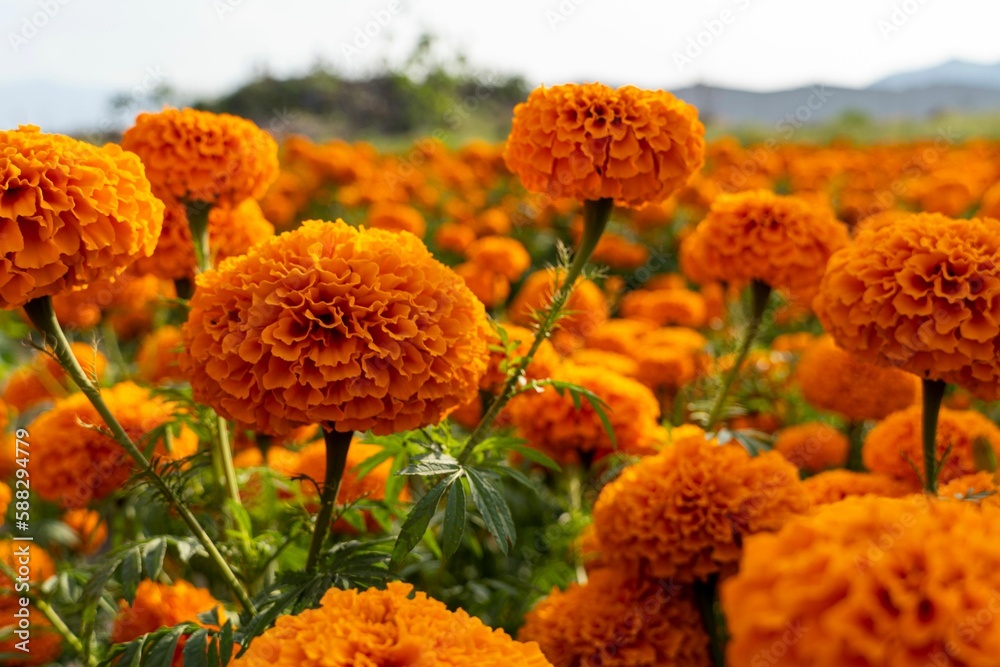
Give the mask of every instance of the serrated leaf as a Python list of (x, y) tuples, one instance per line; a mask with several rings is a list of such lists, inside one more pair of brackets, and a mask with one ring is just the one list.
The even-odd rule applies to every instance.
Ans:
[(441, 541), (443, 555), (450, 558), (457, 550), (461, 543), (465, 527), (467, 506), (465, 489), (461, 479), (457, 479), (449, 489), (446, 505)]
[(179, 626), (171, 629), (158, 639), (149, 651), (146, 657), (142, 662), (144, 667), (171, 667), (179, 639), (185, 630), (187, 626)]
[(518, 469), (507, 466), (497, 466), (492, 469), (501, 474), (509, 477), (515, 481), (521, 484), (531, 491), (537, 491), (537, 485), (522, 472)]
[(210, 626), (219, 626), (219, 607), (214, 607), (207, 611), (197, 614), (196, 617), (200, 623)]
[(197, 550), (191, 543), (185, 540), (178, 540), (174, 544), (179, 560), (183, 563), (187, 564), (197, 551)]
[(510, 511), (502, 494), (496, 485), (495, 480), (481, 470), (473, 468), (466, 468), (466, 473), (473, 499), (482, 516), (487, 529), (493, 537), (503, 554), (507, 554), (510, 546), (514, 544), (516, 537), (516, 529)]
[(208, 667), (208, 630), (203, 628), (191, 634), (187, 640), (183, 650), (183, 663), (184, 667)]
[(138, 667), (141, 663), (142, 654), (148, 635), (144, 635), (129, 643), (127, 647), (116, 664), (120, 667)]
[(441, 453), (431, 453), (415, 459), (413, 463), (397, 472), (397, 475), (431, 476), (432, 475), (453, 473), (460, 469), (460, 464), (455, 458), (447, 454)]
[(153, 540), (146, 545), (143, 550), (143, 564), (147, 577), (155, 580), (159, 575), (162, 569), (167, 548), (167, 544), (166, 540), (158, 538)]
[(142, 561), (139, 548), (133, 548), (125, 554), (121, 564), (120, 572), (120, 576), (122, 587), (122, 594), (125, 600), (131, 605), (134, 601), (135, 595), (138, 584), (141, 578), (142, 568)]
[(395, 568), (423, 537), (432, 518), (436, 511), (437, 506), (443, 494), (462, 473), (459, 472), (443, 479), (426, 493), (413, 507), (409, 513), (400, 530), (394, 547), (390, 564), (390, 568)]
[(550, 470), (558, 472), (561, 468), (558, 463), (542, 452), (527, 445), (519, 444), (514, 445), (508, 445), (507, 449), (516, 452), (524, 458), (534, 463), (542, 466)]

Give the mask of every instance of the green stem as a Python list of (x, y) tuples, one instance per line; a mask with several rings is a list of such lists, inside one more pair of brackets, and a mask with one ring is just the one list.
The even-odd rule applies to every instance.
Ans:
[(701, 613), (703, 624), (710, 641), (710, 651), (712, 658), (713, 667), (725, 667), (725, 647), (726, 641), (724, 624), (722, 623), (717, 605), (718, 599), (718, 574), (713, 574), (706, 580), (696, 580), (693, 585), (693, 591)]
[[(586, 471), (582, 465), (572, 465), (567, 471), (569, 479), (569, 494), (571, 517), (575, 526), (585, 514), (583, 507), (583, 479)], [(588, 580), (587, 572), (579, 548), (573, 548), (573, 557), (577, 583), (581, 585), (586, 584)]]
[(771, 292), (771, 287), (765, 283), (755, 280), (751, 284), (751, 304), (750, 321), (748, 325), (736, 359), (724, 378), (723, 384), (711, 410), (705, 428), (709, 432), (716, 424), (721, 416), (725, 403), (732, 386), (758, 335), (764, 314), (768, 306)]
[(846, 464), (847, 470), (857, 472), (864, 472), (863, 458), (862, 454), (863, 450), (863, 440), (862, 435), (864, 426), (862, 422), (850, 422), (848, 426), (849, 452)]
[(936, 436), (939, 412), (946, 387), (946, 383), (942, 380), (930, 379), (923, 379), (922, 384), (923, 403), (922, 426), (923, 457), (924, 463), (924, 484), (926, 492), (937, 495), (938, 470)]
[(178, 299), (186, 300), (190, 300), (193, 295), (194, 289), (194, 285), (192, 279), (186, 277), (184, 278), (178, 278), (174, 280), (175, 291)]
[(196, 201), (186, 203), (186, 211), (197, 263), (198, 272), (204, 272), (211, 269), (211, 257), (209, 237), (209, 213), (211, 206), (204, 202)]
[(213, 542), (190, 510), (175, 492), (152, 467), (149, 461), (132, 440), (104, 402), (99, 390), (89, 379), (72, 353), (69, 343), (55, 315), (50, 296), (33, 299), (25, 307), (25, 311), (35, 328), (43, 334), (55, 357), (102, 417), (114, 438), (134, 460), (142, 474), (147, 477), (185, 522), (218, 568), (224, 579), (246, 610), (256, 615), (256, 609), (246, 591)]
[(307, 572), (315, 569), (329, 530), (334, 505), (341, 486), (343, 475), (345, 471), (347, 456), (353, 435), (353, 431), (341, 432), (332, 429), (328, 430), (324, 425), (324, 435), (326, 446), (326, 468), (321, 495), (321, 504), (309, 549), (306, 566)]
[(561, 283), (555, 291), (550, 305), (536, 333), (532, 345), (516, 366), (508, 375), (506, 382), (485, 413), (479, 423), (470, 435), (459, 455), (458, 460), (464, 463), (472, 453), (477, 445), (485, 439), (487, 432), (513, 394), (542, 342), (548, 338), (572, 292), (576, 282), (594, 251), (605, 229), (613, 207), (613, 201), (609, 199), (584, 201), (584, 226), (582, 238), (571, 265)]
[(217, 437), (213, 441), (214, 455), (217, 456), (222, 473), (222, 482), (230, 499), (238, 506), (242, 506), (235, 468), (233, 461), (232, 451), (228, 433), (228, 426), (226, 421), (223, 417), (216, 415), (216, 422)]

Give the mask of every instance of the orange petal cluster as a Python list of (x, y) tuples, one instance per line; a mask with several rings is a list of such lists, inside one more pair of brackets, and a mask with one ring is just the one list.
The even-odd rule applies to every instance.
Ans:
[(183, 334), (187, 353), (181, 359), (198, 401), (209, 404), (226, 417), (251, 425), (260, 433), (283, 434), (302, 424), (331, 423), (339, 430), (369, 430), (383, 435), (435, 423), (474, 395), (486, 367), (489, 328), (483, 308), (454, 272), (435, 260), (419, 240), (412, 234), (354, 228), (342, 222), (307, 221), (299, 228), (268, 240), (243, 255), (226, 260), (218, 269), (199, 275)]
[[(560, 351), (569, 352), (580, 346), (582, 340), (598, 329), (608, 318), (609, 306), (604, 295), (598, 286), (591, 281), (580, 278), (576, 284), (566, 305), (567, 315), (559, 321), (557, 334), (567, 334), (562, 338), (554, 337), (553, 342)], [(524, 281), (509, 307), (507, 314), (511, 321), (522, 326), (529, 327), (535, 325), (535, 314), (546, 309), (550, 303), (555, 290), (563, 281), (554, 268), (531, 273)]]
[(808, 422), (787, 427), (779, 430), (772, 447), (802, 471), (818, 472), (828, 468), (841, 467), (846, 462), (850, 445), (846, 436), (833, 426), (819, 422)]
[[(3, 392), (2, 397), (4, 404), (22, 414), (39, 403), (66, 395), (68, 386), (72, 384), (65, 371), (54, 357), (46, 353), (39, 352), (26, 364), (11, 373)], [(104, 374), (107, 367), (107, 358), (92, 345), (80, 342), (73, 342), (70, 347), (75, 358), (89, 377), (100, 379)]]
[(525, 102), (515, 106), (512, 129), (507, 141), (504, 158), (508, 167), (529, 191), (544, 193), (554, 198), (569, 197), (581, 200), (614, 199), (619, 205), (635, 207), (662, 202), (683, 186), (704, 162), (704, 126), (698, 121), (696, 109), (664, 91), (649, 91), (630, 86), (615, 89), (597, 83), (584, 85), (570, 84), (534, 89)]
[(817, 506), (838, 502), (850, 496), (874, 495), (885, 497), (900, 497), (918, 491), (915, 484), (895, 479), (884, 475), (850, 471), (843, 469), (831, 469), (811, 476), (803, 480), (803, 486), (813, 505)]
[(155, 197), (139, 158), (111, 143), (101, 148), (62, 135), (44, 134), (35, 126), (21, 126), (18, 130), (0, 131), (0, 309), (18, 308), (33, 299), (83, 287), (89, 283), (117, 275), (139, 257), (152, 253), (163, 222), (163, 204)]

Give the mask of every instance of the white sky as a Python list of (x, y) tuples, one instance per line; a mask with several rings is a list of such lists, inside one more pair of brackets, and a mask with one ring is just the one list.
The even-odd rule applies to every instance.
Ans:
[[(405, 55), (423, 30), (439, 35), (447, 52), (463, 51), (480, 68), (524, 74), (531, 83), (590, 79), (672, 89), (698, 81), (757, 90), (779, 89), (813, 82), (861, 87), (891, 73), (933, 65), (955, 57), (984, 63), (1000, 61), (1000, 42), (995, 35), (1000, 19), (1000, 3), (995, 0), (523, 0), (396, 0), (400, 12), (349, 62), (342, 51), (378, 10), (389, 15), (390, 0), (0, 0), (0, 84), (42, 81), (115, 91), (138, 86), (151, 67), (182, 93), (224, 92), (250, 77), (256, 66), (267, 65), (274, 74), (299, 74), (321, 58), (343, 71), (364, 72), (385, 59), (395, 62)], [(706, 48), (682, 68), (674, 60), (705, 27), (704, 22), (720, 19), (726, 10), (729, 24), (716, 24), (717, 36), (702, 35)], [(895, 7), (898, 30), (884, 36)]]

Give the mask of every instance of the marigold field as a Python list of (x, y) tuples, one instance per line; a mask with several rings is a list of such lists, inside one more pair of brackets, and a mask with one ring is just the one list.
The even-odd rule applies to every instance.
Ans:
[(1000, 666), (1000, 426), (1000, 141), (811, 145), (707, 138), (696, 108), (665, 92), (596, 84), (537, 87), (514, 109), (507, 142), (449, 146), (428, 137), (396, 152), (357, 142), (274, 136), (244, 118), (186, 108), (140, 114), (118, 143), (98, 146), (31, 126), (0, 132), (0, 435), (0, 654), (4, 664), (321, 667), (760, 667), (765, 665), (883, 667)]

